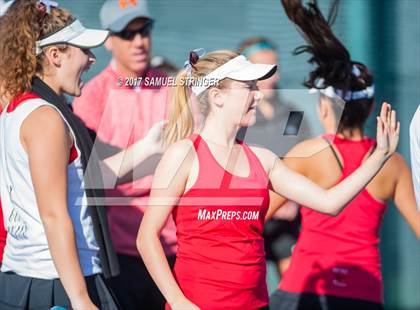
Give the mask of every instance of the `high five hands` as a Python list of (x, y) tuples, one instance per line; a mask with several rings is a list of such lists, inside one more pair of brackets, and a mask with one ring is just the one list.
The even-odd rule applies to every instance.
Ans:
[(398, 144), (399, 139), (400, 127), (400, 122), (397, 122), (396, 117), (396, 111), (392, 109), (390, 104), (384, 102), (382, 105), (381, 111), (379, 116), (377, 116), (377, 144), (376, 151), (381, 152), (388, 158), (395, 152)]

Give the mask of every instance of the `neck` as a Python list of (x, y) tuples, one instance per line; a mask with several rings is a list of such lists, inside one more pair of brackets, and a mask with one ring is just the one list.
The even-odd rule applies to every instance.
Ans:
[(340, 132), (337, 132), (337, 128), (335, 126), (332, 128), (324, 128), (326, 129), (325, 131), (327, 134), (331, 134), (339, 136), (341, 138), (351, 140), (362, 140), (364, 136), (364, 133), (362, 128), (358, 128), (350, 129), (349, 128), (341, 130)]
[(115, 60), (112, 61), (112, 66), (115, 71), (119, 74), (124, 77), (141, 77), (145, 75), (146, 71), (147, 70), (137, 71), (133, 71), (131, 70), (126, 66), (121, 63)]
[(62, 91), (61, 88), (55, 79), (47, 75), (42, 75), (44, 76), (37, 75), (40, 79), (52, 89), (56, 94), (60, 96), (62, 95)]
[(218, 119), (210, 115), (206, 118), (204, 126), (199, 134), (207, 141), (220, 146), (232, 148), (235, 143), (235, 139), (239, 128), (237, 125), (226, 125), (226, 122), (221, 118)]
[(349, 129), (345, 129), (338, 133), (337, 134), (339, 137), (350, 140), (362, 140), (364, 136), (363, 130), (360, 128), (356, 128), (351, 130)]

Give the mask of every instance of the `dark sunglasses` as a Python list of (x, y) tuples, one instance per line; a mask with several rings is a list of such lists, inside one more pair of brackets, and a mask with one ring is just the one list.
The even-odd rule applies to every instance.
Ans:
[(153, 21), (147, 21), (141, 28), (134, 30), (124, 30), (120, 32), (115, 32), (111, 34), (114, 35), (124, 40), (133, 40), (136, 35), (136, 34), (140, 34), (142, 38), (147, 37), (149, 37), (153, 28)]

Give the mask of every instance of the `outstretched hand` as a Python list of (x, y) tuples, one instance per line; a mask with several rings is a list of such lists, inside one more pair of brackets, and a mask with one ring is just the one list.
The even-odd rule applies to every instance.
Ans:
[(160, 121), (152, 126), (152, 127), (148, 132), (144, 140), (148, 147), (152, 149), (155, 154), (159, 154), (164, 152), (165, 150), (165, 146), (163, 138), (163, 132), (165, 127), (167, 123), (167, 121)]
[(399, 141), (400, 125), (396, 118), (396, 111), (391, 109), (391, 105), (385, 102), (382, 105), (381, 111), (379, 116), (377, 116), (377, 146), (376, 150), (383, 153), (388, 158), (395, 152)]

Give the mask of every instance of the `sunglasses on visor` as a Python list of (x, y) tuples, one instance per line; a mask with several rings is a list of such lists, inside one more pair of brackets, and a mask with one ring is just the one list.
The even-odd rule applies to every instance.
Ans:
[(141, 35), (141, 37), (149, 37), (151, 32), (153, 28), (153, 21), (147, 21), (141, 28), (134, 30), (123, 30), (120, 32), (113, 32), (112, 35), (114, 35), (124, 40), (133, 40), (137, 33)]

